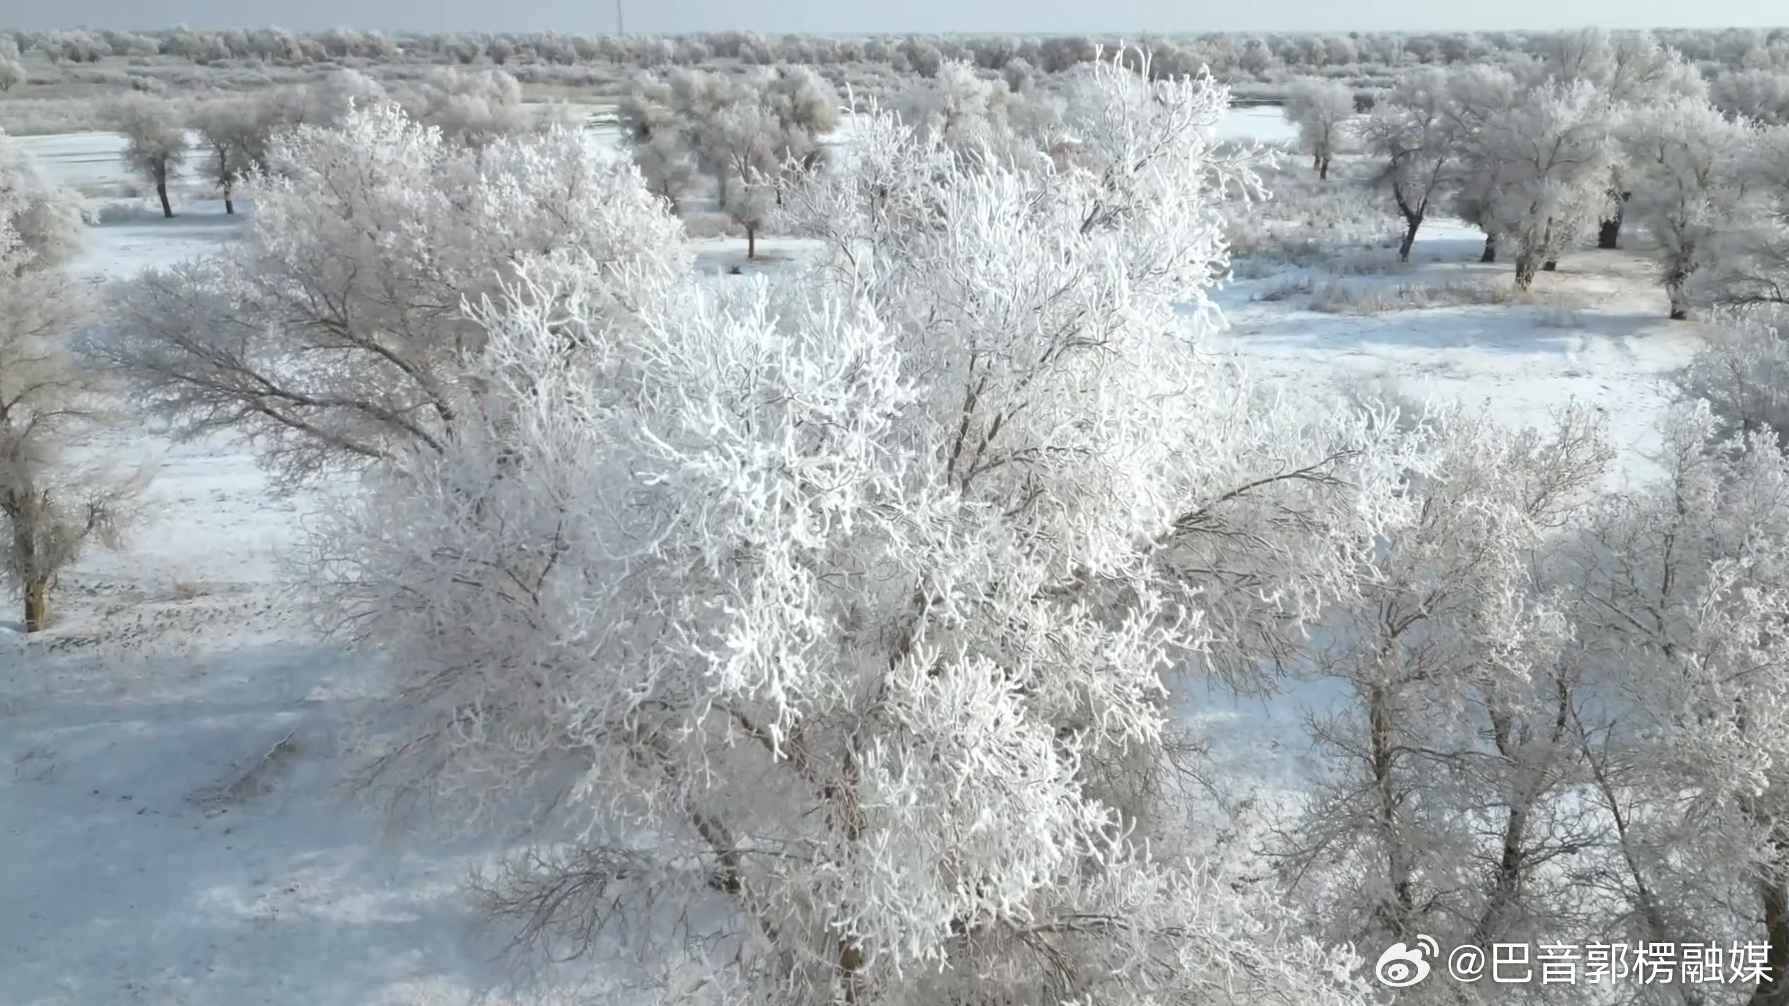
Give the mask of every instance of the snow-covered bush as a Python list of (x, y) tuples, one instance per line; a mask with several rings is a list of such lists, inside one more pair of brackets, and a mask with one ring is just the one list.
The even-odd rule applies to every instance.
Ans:
[[(1414, 516), (1396, 484), (1414, 464), (1394, 423), (1349, 407), (1304, 413), (1251, 389), (1199, 346), (1214, 317), (1203, 291), (1225, 270), (1216, 194), (1243, 170), (1214, 156), (1203, 134), (1226, 107), (1223, 89), (1198, 80), (1148, 80), (1106, 62), (1076, 79), (1064, 123), (1079, 145), (1074, 166), (967, 156), (883, 113), (854, 120), (849, 149), (784, 196), (788, 225), (826, 246), (820, 260), (779, 280), (701, 281), (645, 247), (603, 272), (574, 254), (533, 260), (504, 295), (478, 307), (476, 381), (438, 450), (408, 445), (345, 505), (329, 537), (328, 591), (364, 638), (384, 646), (401, 673), (399, 735), (380, 776), (402, 790), (539, 826), (548, 845), (493, 880), (493, 907), (533, 936), (574, 952), (622, 924), (710, 971), (697, 999), (788, 1004), (981, 1001), (1220, 1002), (1365, 1003), (1350, 958), (1290, 932), (1284, 903), (1219, 860), (1180, 863), (1174, 823), (1148, 796), (1165, 744), (1167, 675), (1190, 669), (1252, 679), (1393, 526)], [(632, 177), (637, 197), (607, 226), (661, 232), (671, 220)]]
[(1683, 397), (1705, 402), (1726, 436), (1751, 436), (1770, 431), (1782, 443), (1789, 443), (1789, 348), (1771, 319), (1750, 318), (1715, 326), (1704, 349), (1673, 380)]
[(1341, 264), (1366, 254), (1391, 255), (1406, 228), (1394, 227), (1386, 214), (1383, 193), (1372, 183), (1379, 173), (1378, 166), (1346, 161), (1336, 164), (1329, 180), (1320, 180), (1307, 169), (1286, 159), (1255, 169), (1268, 197), (1264, 203), (1256, 193), (1230, 192), (1221, 204), (1226, 218), (1226, 244), (1240, 274), (1273, 262), (1343, 268)]
[(1495, 285), (1481, 281), (1454, 281), (1390, 284), (1341, 281), (1321, 284), (1312, 289), (1308, 309), (1324, 313), (1368, 315), (1400, 310), (1416, 310), (1467, 305), (1507, 304), (1518, 298), (1516, 292), (1503, 285)]

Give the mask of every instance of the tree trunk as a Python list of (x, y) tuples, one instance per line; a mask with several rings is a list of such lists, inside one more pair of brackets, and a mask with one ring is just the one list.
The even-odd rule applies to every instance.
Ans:
[(172, 211), (167, 189), (167, 175), (165, 170), (157, 174), (156, 185), (156, 191), (166, 219), (172, 219), (174, 215)]
[(13, 531), (13, 556), (19, 578), (23, 584), (24, 616), (26, 633), (41, 631), (46, 626), (49, 577), (39, 569), (36, 560), (36, 542), (30, 530), (34, 523), (30, 501), (35, 493), (7, 492), (5, 499), (5, 510)]
[(1601, 222), (1599, 228), (1598, 249), (1613, 250), (1619, 247), (1618, 241), (1623, 220), (1624, 204), (1631, 198), (1632, 192), (1615, 192), (1611, 190), (1610, 194), (1614, 197), (1614, 212), (1612, 218)]
[(1319, 163), (1319, 174), (1320, 180), (1327, 180), (1327, 176), (1330, 165), (1330, 159), (1324, 156)]
[(842, 981), (843, 1003), (850, 1006), (858, 1001), (862, 980), (861, 974), (864, 963), (862, 948), (853, 940), (847, 938), (840, 941), (839, 967), (841, 972)]
[(1367, 704), (1369, 735), (1369, 765), (1376, 802), (1377, 823), (1385, 849), (1387, 876), (1391, 889), (1391, 899), (1382, 899), (1374, 911), (1381, 925), (1395, 936), (1403, 936), (1413, 917), (1414, 895), (1412, 871), (1404, 844), (1397, 813), (1400, 800), (1394, 777), (1395, 747), (1392, 699), (1384, 685), (1369, 684), (1364, 687), (1363, 696)]
[(33, 579), (24, 586), (24, 614), (25, 632), (30, 633), (42, 631), (48, 624), (47, 602), (48, 598), (48, 584), (39, 579)]
[(1525, 291), (1531, 288), (1532, 283), (1537, 273), (1537, 263), (1531, 254), (1524, 252), (1518, 252), (1515, 263), (1515, 285), (1517, 289)]
[(755, 260), (755, 234), (756, 228), (747, 226), (746, 233), (748, 241), (748, 260)]
[(1398, 257), (1401, 262), (1408, 262), (1422, 219), (1418, 218), (1407, 220), (1406, 231), (1401, 239), (1398, 251)]
[(223, 199), (227, 215), (233, 215), (234, 211), (231, 188), (227, 184), (223, 191)]
[(1495, 235), (1487, 234), (1480, 260), (1481, 263), (1495, 263), (1497, 256), (1497, 240)]
[(1669, 299), (1669, 319), (1674, 320), (1687, 320), (1689, 305), (1685, 287), (1688, 276), (1674, 272), (1666, 276), (1665, 288)]
[(1789, 982), (1784, 981), (1789, 967), (1789, 892), (1785, 892), (1784, 881), (1780, 871), (1771, 866), (1759, 883), (1759, 893), (1762, 901), (1763, 917), (1769, 947), (1765, 972), (1748, 1001), (1748, 1006), (1784, 1006), (1789, 1003)]

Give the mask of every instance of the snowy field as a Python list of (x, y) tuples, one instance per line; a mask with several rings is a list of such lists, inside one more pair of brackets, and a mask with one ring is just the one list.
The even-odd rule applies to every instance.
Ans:
[[(156, 515), (126, 555), (95, 554), (64, 581), (63, 624), (28, 646), (9, 629), (0, 642), (0, 934), (0, 1006), (447, 1006), (471, 1002), (497, 978), (492, 946), (471, 928), (459, 885), (480, 850), (406, 841), (400, 851), (379, 842), (373, 824), (335, 786), (354, 697), (373, 670), (280, 631), (282, 561), (300, 541), (306, 503), (271, 499), (247, 449), (226, 442), (170, 448), (146, 434), (136, 447), (160, 458)], [(1479, 403), (1512, 422), (1539, 419), (1574, 396), (1604, 409), (1629, 462), (1637, 464), (1661, 400), (1659, 377), (1685, 362), (1698, 345), (1693, 327), (1665, 321), (1664, 300), (1643, 262), (1625, 251), (1570, 254), (1536, 285), (1556, 302), (1344, 315), (1292, 309), (1290, 300), (1264, 298), (1285, 275), (1238, 281), (1217, 294), (1232, 327), (1214, 345), (1295, 394), (1326, 383), (1381, 377), (1409, 392)], [(185, 197), (173, 222), (145, 213), (89, 228), (79, 273), (96, 281), (220, 246), (239, 232), (218, 203)], [(1282, 785), (1296, 768), (1296, 702), (1266, 707), (1220, 707), (1201, 714), (1239, 774)], [(115, 138), (97, 133), (21, 139), (57, 177), (84, 187), (120, 183)], [(1508, 277), (1507, 266), (1477, 266), (1478, 241), (1461, 226), (1425, 227), (1414, 271), (1352, 283)], [(1277, 108), (1235, 112), (1220, 132), (1272, 141), (1285, 135)], [(715, 266), (743, 257), (743, 241), (701, 242), (699, 253)], [(105, 655), (125, 672), (96, 673), (100, 624), (129, 647)], [(761, 242), (772, 258), (800, 253), (798, 242)]]

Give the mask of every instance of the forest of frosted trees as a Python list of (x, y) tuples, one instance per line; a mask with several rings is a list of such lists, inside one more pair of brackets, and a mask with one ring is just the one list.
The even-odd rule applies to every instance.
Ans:
[[(151, 92), (106, 105), (129, 168), (160, 195), (183, 164), (248, 213), (241, 240), (87, 296), (59, 285), (80, 214), (8, 147), (0, 153), (0, 504), (31, 629), (54, 618), (56, 573), (92, 545), (120, 545), (142, 478), (79, 449), (91, 431), (154, 417), (178, 438), (243, 433), (281, 490), (321, 493), (301, 583), (331, 643), (383, 657), (375, 743), (353, 781), (394, 814), (503, 837), (512, 855), (477, 879), (478, 905), (524, 956), (603, 962), (641, 1002), (795, 1006), (1345, 1004), (1385, 1000), (1373, 963), (1392, 944), (1624, 944), (1678, 962), (1667, 980), (1473, 985), (1437, 976), (1396, 992), (1398, 1002), (1778, 1004), (1789, 1000), (1789, 356), (1776, 333), (1789, 293), (1789, 39), (1745, 32), (1206, 39), (1111, 50), (1060, 40), (604, 39), (182, 31), (14, 33), (15, 48), (74, 63), (138, 52), (202, 62), (444, 59), (405, 77), (352, 68), (191, 105)], [(1631, 246), (1653, 261), (1668, 318), (1709, 326), (1708, 346), (1675, 378), (1650, 469), (1616, 486), (1606, 420), (1586, 401), (1517, 429), (1472, 410), (1363, 386), (1333, 395), (1251, 379), (1210, 351), (1235, 248), (1268, 243), (1247, 209), (1347, 190), (1369, 205), (1403, 259), (1436, 219), (1472, 226), (1519, 296), (1572, 256)], [(1307, 719), (1309, 786), (1277, 803), (1235, 798), (1188, 708), (1304, 690), (1332, 700)], [(575, 124), (526, 114), (524, 69), (628, 62), (617, 100), (622, 158)], [(1268, 192), (1266, 151), (1212, 136), (1241, 85), (1283, 90), (1296, 185)], [(809, 252), (745, 277), (697, 268), (687, 221), (722, 216), (756, 259), (762, 235), (804, 240)], [(905, 76), (860, 102), (827, 68), (864, 61)]]

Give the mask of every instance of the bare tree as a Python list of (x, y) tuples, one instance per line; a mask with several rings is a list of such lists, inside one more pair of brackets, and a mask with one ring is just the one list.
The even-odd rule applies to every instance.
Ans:
[(166, 218), (174, 217), (168, 193), (168, 185), (187, 155), (187, 138), (174, 106), (163, 100), (144, 97), (132, 97), (121, 102), (113, 111), (116, 128), (126, 138), (126, 147), (121, 157), (127, 168), (153, 185)]

